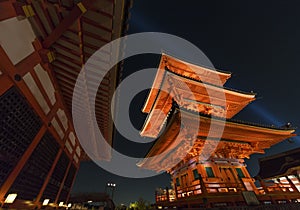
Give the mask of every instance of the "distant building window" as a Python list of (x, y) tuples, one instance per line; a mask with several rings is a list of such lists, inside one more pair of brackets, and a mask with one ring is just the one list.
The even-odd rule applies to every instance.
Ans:
[(180, 183), (179, 178), (176, 178), (176, 186), (180, 186)]
[(199, 174), (197, 169), (194, 169), (193, 172), (194, 180), (198, 180), (199, 178)]
[(239, 178), (245, 178), (245, 175), (243, 173), (241, 168), (236, 168), (237, 173)]
[(208, 178), (211, 178), (215, 177), (214, 173), (211, 167), (205, 167), (206, 173)]

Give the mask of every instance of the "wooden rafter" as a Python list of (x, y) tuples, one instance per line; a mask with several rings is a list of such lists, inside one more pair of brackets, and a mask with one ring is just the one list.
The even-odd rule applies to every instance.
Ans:
[(84, 0), (76, 6), (74, 6), (72, 10), (70, 12), (67, 17), (62, 20), (55, 28), (51, 33), (49, 36), (44, 39), (43, 44), (44, 48), (49, 48), (53, 43), (57, 41), (62, 34), (72, 25), (73, 25), (76, 20), (81, 17), (92, 4), (93, 2), (93, 0)]
[(44, 181), (42, 186), (36, 198), (35, 203), (38, 205), (43, 194), (50, 180), (51, 176), (52, 175), (57, 163), (59, 160), (63, 151), (62, 148), (60, 148), (53, 163), (52, 164), (52, 165), (45, 179), (45, 181)]
[(9, 0), (7, 1), (1, 1), (0, 4), (0, 21), (1, 21), (14, 17), (18, 16), (17, 15), (17, 14), (13, 4), (14, 3), (17, 1), (13, 0)]

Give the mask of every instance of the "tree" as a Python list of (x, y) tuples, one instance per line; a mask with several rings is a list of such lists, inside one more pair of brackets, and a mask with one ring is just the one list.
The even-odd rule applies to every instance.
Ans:
[(121, 205), (116, 206), (115, 210), (125, 210), (128, 208), (123, 204), (119, 204)]
[(150, 210), (151, 208), (150, 203), (142, 198), (139, 198), (137, 202), (136, 201), (137, 209), (140, 210)]

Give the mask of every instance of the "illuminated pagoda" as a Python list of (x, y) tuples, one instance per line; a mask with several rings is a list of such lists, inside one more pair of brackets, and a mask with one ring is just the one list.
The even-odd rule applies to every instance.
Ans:
[(162, 190), (156, 193), (156, 202), (158, 206), (197, 207), (208, 207), (246, 205), (282, 201), (290, 202), (300, 198), (299, 190), (294, 188), (284, 192), (281, 188), (271, 193), (255, 186), (255, 181), (248, 172), (243, 158), (249, 158), (252, 153), (264, 153), (264, 150), (288, 138), (295, 136), (295, 130), (289, 127), (277, 128), (273, 126), (264, 126), (252, 123), (247, 123), (230, 119), (255, 99), (255, 93), (247, 93), (222, 87), (230, 77), (231, 73), (213, 70), (182, 61), (169, 55), (163, 54), (158, 69), (155, 79), (142, 111), (148, 114), (140, 133), (144, 137), (158, 138), (144, 159), (138, 165), (143, 168), (159, 172), (166, 170), (171, 176), (173, 189)]

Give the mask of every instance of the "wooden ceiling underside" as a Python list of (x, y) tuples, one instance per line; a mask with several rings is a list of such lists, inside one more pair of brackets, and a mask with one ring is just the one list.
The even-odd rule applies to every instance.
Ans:
[[(77, 77), (83, 66), (92, 55), (100, 48), (111, 41), (121, 36), (127, 28), (128, 11), (132, 2), (119, 0), (85, 0), (81, 1), (75, 0), (19, 0), (14, 3), (18, 15), (27, 17), (36, 35), (40, 40), (45, 51), (45, 56), (50, 62), (56, 79), (59, 85), (60, 90), (69, 113), (72, 113), (72, 99), (74, 87)], [(98, 125), (105, 139), (112, 145), (113, 131), (113, 123), (110, 116), (110, 104), (114, 90), (119, 81), (120, 66), (114, 66), (105, 76), (101, 83), (94, 86), (98, 89), (96, 98), (95, 111)], [(106, 56), (101, 57), (102, 61), (109, 63), (111, 58), (111, 52), (106, 52)], [(100, 74), (102, 70), (97, 68)]]

